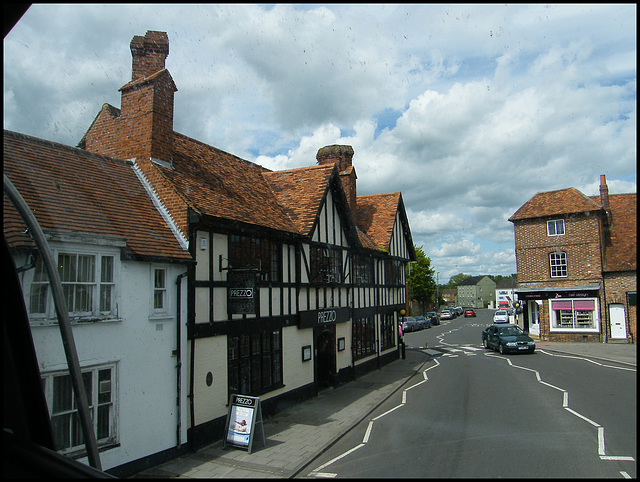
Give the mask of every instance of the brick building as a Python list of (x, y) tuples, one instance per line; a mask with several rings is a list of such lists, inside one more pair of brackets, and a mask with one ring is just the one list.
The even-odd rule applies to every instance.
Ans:
[(544, 340), (557, 341), (625, 341), (636, 343), (636, 231), (637, 227), (636, 206), (636, 194), (609, 195), (605, 175), (600, 177), (600, 196), (589, 197), (574, 188), (538, 193), (520, 208), (509, 219), (514, 225), (517, 271), (517, 284), (516, 293), (523, 304), (524, 329)]

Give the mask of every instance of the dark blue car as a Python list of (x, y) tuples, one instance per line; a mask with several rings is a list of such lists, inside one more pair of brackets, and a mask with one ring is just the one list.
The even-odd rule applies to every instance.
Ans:
[(482, 338), (483, 346), (488, 349), (494, 349), (498, 351), (502, 354), (512, 352), (534, 353), (535, 349), (535, 341), (522, 331), (522, 329), (515, 325), (507, 324), (505, 325), (493, 325), (486, 328), (482, 333)]

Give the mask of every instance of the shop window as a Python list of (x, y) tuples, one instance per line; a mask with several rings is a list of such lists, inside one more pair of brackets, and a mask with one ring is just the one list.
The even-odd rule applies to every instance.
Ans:
[(354, 360), (360, 359), (376, 353), (376, 338), (375, 321), (373, 317), (361, 317), (354, 320), (352, 333), (354, 348)]
[(229, 394), (239, 394), (256, 396), (278, 388), (282, 386), (282, 362), (281, 329), (228, 337), (228, 386)]
[(381, 334), (381, 349), (387, 349), (391, 348), (395, 346), (395, 331), (394, 329), (395, 321), (393, 313), (391, 313), (382, 315)]
[(550, 327), (551, 331), (598, 331), (598, 321), (597, 304), (596, 299), (567, 299), (555, 300), (550, 300)]

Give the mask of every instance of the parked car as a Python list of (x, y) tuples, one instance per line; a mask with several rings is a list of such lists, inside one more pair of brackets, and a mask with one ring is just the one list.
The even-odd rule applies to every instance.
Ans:
[(456, 308), (452, 306), (447, 306), (446, 309), (452, 313), (453, 318), (457, 317), (458, 315)]
[(401, 321), (402, 331), (403, 333), (407, 333), (413, 331), (413, 326), (411, 321), (406, 318), (405, 319)]
[(453, 314), (447, 309), (443, 309), (440, 314), (440, 319), (443, 320), (447, 319), (449, 320), (454, 318)]
[(410, 317), (405, 317), (403, 321), (403, 332), (412, 332), (421, 330), (419, 322), (415, 317), (408, 316)]
[(437, 313), (435, 312), (428, 312), (426, 315), (427, 319), (430, 321), (431, 325), (439, 325), (440, 323), (440, 321)]
[(462, 307), (460, 306), (453, 308), (456, 310), (457, 316), (459, 316), (463, 315), (464, 311)]
[(466, 309), (464, 312), (464, 317), (476, 317), (476, 314), (475, 310), (471, 309)]
[(500, 326), (493, 325), (486, 328), (482, 333), (482, 340), (483, 346), (487, 349), (494, 349), (498, 351), (502, 354), (510, 352), (524, 352), (533, 353), (535, 350), (535, 341), (531, 338), (518, 326), (509, 324)]
[(426, 315), (420, 315), (415, 317), (418, 321), (421, 327), (421, 329), (426, 329), (431, 328), (432, 325), (429, 319)]
[(507, 311), (505, 310), (499, 310), (494, 313), (493, 319), (493, 323), (509, 323), (509, 316)]

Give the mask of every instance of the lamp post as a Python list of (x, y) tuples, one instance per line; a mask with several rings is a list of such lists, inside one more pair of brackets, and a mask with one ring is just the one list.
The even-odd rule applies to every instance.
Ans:
[(402, 317), (399, 326), (399, 341), (398, 345), (401, 353), (401, 358), (404, 359), (406, 358), (406, 351), (405, 344), (403, 340), (403, 332), (402, 325), (403, 327), (404, 318), (406, 314), (406, 310), (405, 309), (401, 309), (398, 314)]

